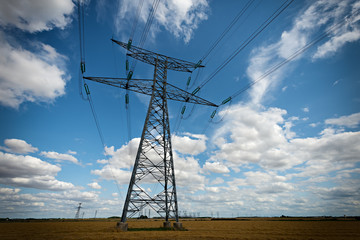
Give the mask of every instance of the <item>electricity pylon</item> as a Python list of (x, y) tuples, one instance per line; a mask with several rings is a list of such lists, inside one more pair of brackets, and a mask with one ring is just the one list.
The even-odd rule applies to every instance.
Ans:
[(79, 203), (78, 208), (77, 206), (77, 211), (75, 215), (75, 219), (79, 219), (80, 211), (81, 207), (82, 208), (81, 204), (83, 203)]
[(154, 65), (154, 76), (152, 80), (146, 79), (131, 79), (132, 74), (131, 70), (126, 78), (90, 77), (84, 77), (86, 79), (113, 86), (133, 91), (151, 96), (149, 105), (132, 173), (126, 198), (123, 208), (121, 223), (125, 224), (127, 217), (131, 217), (142, 210), (146, 207), (151, 208), (161, 216), (165, 218), (164, 227), (171, 217), (178, 223), (179, 219), (175, 177), (172, 148), (168, 113), (167, 100), (173, 100), (217, 107), (218, 106), (208, 101), (167, 83), (167, 70), (172, 70), (186, 72), (192, 72), (191, 70), (203, 66), (193, 63), (159, 54), (112, 39), (113, 42), (128, 50), (128, 56), (152, 65)]

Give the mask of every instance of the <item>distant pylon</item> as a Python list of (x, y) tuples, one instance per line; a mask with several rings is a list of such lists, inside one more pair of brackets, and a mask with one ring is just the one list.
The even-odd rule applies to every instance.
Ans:
[(80, 211), (81, 207), (82, 209), (81, 204), (83, 203), (79, 203), (78, 208), (77, 206), (77, 211), (75, 215), (75, 219), (79, 219)]

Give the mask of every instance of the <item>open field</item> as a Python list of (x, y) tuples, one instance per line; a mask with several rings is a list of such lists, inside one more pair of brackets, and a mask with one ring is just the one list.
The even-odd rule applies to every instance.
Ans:
[(13, 239), (46, 239), (50, 240), (63, 239), (109, 239), (113, 240), (118, 239), (271, 239), (325, 239), (360, 239), (360, 221), (353, 218), (339, 219), (313, 218), (243, 218), (235, 220), (222, 220), (212, 221), (209, 219), (185, 219), (181, 220), (186, 231), (163, 231), (154, 229), (162, 226), (162, 220), (129, 220), (129, 232), (121, 232), (116, 229), (116, 220), (101, 219), (89, 220), (40, 220), (18, 221), (4, 221), (0, 223), (0, 239), (4, 240)]

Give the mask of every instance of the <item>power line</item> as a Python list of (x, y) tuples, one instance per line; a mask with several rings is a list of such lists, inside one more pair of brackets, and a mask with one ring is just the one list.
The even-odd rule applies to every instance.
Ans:
[(132, 29), (130, 35), (129, 40), (132, 39), (133, 39), (134, 33), (135, 33), (139, 18), (143, 4), (144, 0), (140, 0), (137, 7), (136, 18), (135, 16), (134, 22), (132, 26)]
[[(232, 28), (248, 9), (254, 1), (255, 0), (249, 0), (245, 5), (238, 13), (235, 17), (220, 35), (217, 39), (210, 47), (201, 59), (199, 60), (198, 65), (200, 65), (210, 54), (217, 46), (220, 42), (227, 34), (230, 30)], [(178, 115), (175, 126), (175, 131), (177, 131), (180, 126), (182, 120), (185, 120), (189, 118), (192, 114), (194, 110), (194, 106), (192, 109), (190, 113), (187, 117), (183, 117), (188, 103), (184, 103), (181, 107), (180, 109), (181, 111)], [(190, 84), (192, 76), (192, 72), (190, 75), (187, 81), (186, 86), (186, 91), (194, 86), (202, 71), (202, 68), (200, 68), (196, 75), (195, 79), (191, 85), (190, 87)]]
[[(85, 67), (85, 23), (84, 16), (85, 16), (83, 4), (80, 0), (78, 0), (77, 4), (78, 10), (79, 32), (79, 42), (80, 58), (79, 81), (79, 91), (81, 96), (83, 100), (87, 100), (89, 103), (91, 110), (98, 132), (102, 145), (102, 146), (104, 150), (106, 146), (105, 144), (103, 135), (100, 126), (96, 112), (94, 106), (90, 93), (89, 87), (88, 86), (84, 81), (84, 74), (86, 70)], [(106, 155), (107, 160), (109, 164), (110, 170), (113, 178), (116, 184), (117, 189), (121, 198), (123, 198), (121, 193), (120, 190), (119, 185), (113, 173), (112, 167), (108, 155)], [(83, 86), (84, 87), (86, 94), (86, 98), (84, 95), (82, 89)]]
[[(192, 93), (194, 95), (198, 93), (202, 87), (203, 87), (211, 80), (229, 63), (247, 46), (263, 31), (290, 5), (294, 0), (286, 0), (278, 9), (259, 26), (247, 39), (247, 40), (240, 45), (222, 64), (220, 64), (210, 76), (207, 80), (203, 81)], [(219, 41), (217, 41), (212, 45), (215, 47), (218, 43), (220, 41), (235, 23), (243, 14), (249, 7), (253, 2), (254, 1), (249, 1), (245, 6), (238, 14), (230, 24), (221, 35), (218, 39)], [(211, 51), (215, 48), (210, 47)], [(209, 54), (205, 54), (206, 58)], [(182, 120), (182, 115), (180, 115), (180, 116)], [(180, 124), (179, 122), (178, 127)]]
[[(154, 0), (153, 4), (151, 9), (146, 23), (143, 31), (138, 45), (141, 49), (145, 43), (146, 40), (156, 12), (159, 4), (160, 0)], [(130, 80), (133, 73), (135, 69), (137, 62), (137, 61), (138, 60), (134, 59), (131, 66), (130, 71), (127, 76), (128, 76), (129, 80)], [(129, 51), (129, 47), (131, 47), (130, 45), (128, 48)]]
[(283, 12), (294, 0), (287, 0), (260, 26), (256, 29), (256, 31), (249, 36), (246, 41), (241, 44), (223, 63), (219, 65), (216, 69), (209, 77), (209, 78), (202, 82), (198, 87), (199, 89), (203, 87), (211, 80), (229, 63), (247, 46), (262, 32)]
[[(269, 75), (280, 68), (294, 59), (303, 53), (316, 44), (322, 40), (335, 30), (343, 25), (343, 23), (347, 21), (348, 17), (345, 17), (344, 19), (326, 31), (300, 49), (296, 51), (287, 58), (281, 62), (273, 66), (257, 79), (244, 88), (236, 92), (232, 95), (230, 96), (232, 99), (238, 96)], [(354, 15), (360, 12), (359, 10), (353, 14), (351, 15)]]
[[(144, 44), (148, 35), (151, 26), (160, 0), (154, 0), (153, 4), (146, 23), (140, 39), (140, 42), (139, 47), (141, 48)], [(133, 39), (132, 39), (137, 25), (143, 3), (144, 0), (141, 0), (138, 5), (137, 10), (136, 16), (132, 29), (128, 43), (127, 47), (127, 51), (128, 53), (130, 49), (132, 44)], [(129, 97), (129, 93), (128, 89), (126, 89), (125, 100), (127, 116), (127, 121), (128, 137), (129, 143), (131, 139), (131, 123), (130, 114)], [(128, 83), (131, 79), (137, 63), (137, 59), (134, 59), (131, 64), (131, 68), (129, 68), (130, 62), (129, 64), (128, 54), (126, 54), (126, 74), (128, 81)]]
[[(84, 83), (84, 87), (87, 95), (87, 97), (91, 110), (95, 123), (100, 139), (101, 140), (102, 148), (105, 149), (106, 147), (102, 131), (98, 119), (93, 102), (90, 92), (89, 87), (86, 83)], [(112, 169), (111, 162), (107, 154), (106, 153), (106, 158), (109, 164), (110, 170), (112, 177), (115, 182), (116, 186), (121, 198), (123, 198), (122, 194), (121, 193), (119, 185), (116, 179)]]
[(80, 0), (77, 2), (78, 12), (78, 24), (79, 30), (78, 28), (79, 34), (79, 40), (80, 60), (79, 79), (79, 93), (83, 100), (88, 100), (84, 95), (82, 91), (83, 83), (83, 74), (85, 71), (85, 49), (84, 24), (84, 14), (83, 3), (82, 5)]
[(230, 30), (234, 25), (247, 10), (254, 1), (255, 0), (249, 0), (236, 16), (232, 21), (222, 33), (218, 38), (212, 45), (204, 55), (201, 59), (201, 61), (204, 61), (214, 49), (225, 36)]
[[(294, 59), (299, 56), (318, 43), (327, 37), (337, 29), (339, 28), (353, 16), (359, 14), (360, 10), (357, 11), (349, 15), (344, 17), (341, 21), (334, 25), (323, 33), (317, 36), (317, 37), (307, 44), (290, 55), (290, 56), (279, 63), (275, 65), (270, 68), (262, 75), (251, 83), (249, 84), (245, 87), (237, 91), (229, 97), (222, 102), (219, 106), (220, 107), (231, 101), (238, 96), (243, 93), (275, 71), (282, 67), (293, 60)], [(209, 122), (216, 123), (218, 122), (213, 122), (213, 119), (218, 109), (219, 108), (215, 109), (210, 118)], [(209, 126), (207, 126), (204, 131), (205, 132), (208, 127)], [(221, 120), (219, 121), (223, 121), (224, 115)]]

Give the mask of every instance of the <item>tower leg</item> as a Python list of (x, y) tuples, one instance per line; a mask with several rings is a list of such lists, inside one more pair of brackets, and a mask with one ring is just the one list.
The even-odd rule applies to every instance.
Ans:
[(173, 225), (174, 229), (177, 230), (183, 230), (183, 227), (181, 222), (174, 222)]
[(166, 228), (171, 228), (171, 222), (167, 221), (166, 221), (164, 222), (163, 223), (163, 227)]
[(128, 229), (128, 223), (124, 222), (118, 222), (117, 224), (117, 228), (121, 231), (127, 231)]

